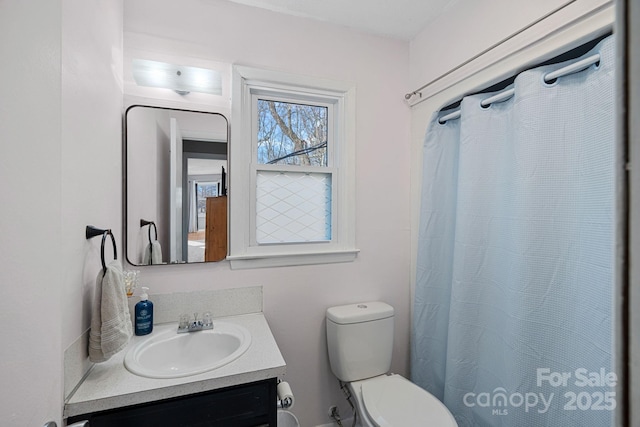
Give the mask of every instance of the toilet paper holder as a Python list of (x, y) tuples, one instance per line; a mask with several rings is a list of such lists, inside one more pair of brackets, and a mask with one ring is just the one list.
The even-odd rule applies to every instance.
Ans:
[(282, 409), (289, 409), (293, 407), (294, 403), (294, 398), (291, 389), (290, 385), (286, 382), (278, 379), (277, 388), (277, 408)]

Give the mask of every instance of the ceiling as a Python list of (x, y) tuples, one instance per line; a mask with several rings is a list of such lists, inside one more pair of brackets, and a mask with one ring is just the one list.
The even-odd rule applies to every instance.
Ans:
[(322, 21), (345, 26), (361, 31), (404, 40), (409, 40), (416, 36), (429, 22), (437, 18), (449, 7), (459, 0), (228, 0), (236, 3), (265, 9), (286, 14), (315, 19)]

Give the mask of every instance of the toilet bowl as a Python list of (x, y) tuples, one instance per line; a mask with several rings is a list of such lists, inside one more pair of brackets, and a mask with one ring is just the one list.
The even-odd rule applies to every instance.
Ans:
[(403, 377), (396, 374), (391, 374), (346, 384), (355, 399), (360, 427), (458, 427), (455, 419), (445, 406), (435, 397)]
[(285, 410), (277, 410), (277, 427), (300, 427), (299, 422), (296, 416), (292, 412)]
[(329, 358), (332, 371), (336, 377), (346, 384), (354, 400), (360, 427), (458, 427), (455, 419), (446, 407), (437, 398), (400, 375), (387, 373), (390, 368), (393, 348), (394, 308), (384, 302), (368, 302), (328, 308), (326, 315), (326, 326)]

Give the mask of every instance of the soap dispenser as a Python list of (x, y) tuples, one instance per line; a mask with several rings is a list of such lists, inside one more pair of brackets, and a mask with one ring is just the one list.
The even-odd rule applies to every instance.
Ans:
[(142, 287), (142, 293), (140, 296), (141, 301), (138, 302), (135, 306), (135, 335), (139, 336), (146, 335), (152, 332), (153, 326), (153, 303), (148, 300), (148, 287)]

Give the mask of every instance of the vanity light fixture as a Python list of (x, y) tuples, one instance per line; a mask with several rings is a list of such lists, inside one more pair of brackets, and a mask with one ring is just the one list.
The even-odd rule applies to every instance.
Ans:
[(185, 95), (191, 92), (198, 92), (218, 95), (222, 94), (221, 74), (217, 71), (203, 68), (187, 66), (181, 66), (162, 62), (140, 59), (133, 59), (133, 76), (136, 83), (141, 86), (157, 87), (171, 89), (181, 95)]

